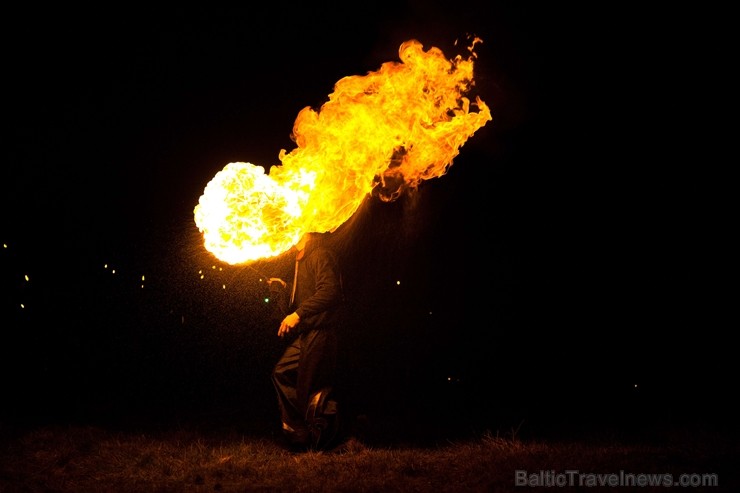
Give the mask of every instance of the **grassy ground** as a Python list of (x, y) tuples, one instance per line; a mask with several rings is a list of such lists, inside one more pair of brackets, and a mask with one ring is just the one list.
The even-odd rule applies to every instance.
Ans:
[(127, 429), (111, 426), (49, 424), (42, 426), (3, 426), (0, 444), (0, 492), (77, 492), (306, 492), (426, 492), (573, 491), (659, 491), (682, 490), (719, 492), (740, 490), (737, 437), (724, 431), (702, 427), (658, 428), (639, 437), (609, 428), (572, 429), (562, 428), (547, 433), (527, 434), (515, 428), (504, 431), (486, 430), (476, 436), (452, 438), (388, 440), (386, 435), (372, 433), (360, 439), (354, 436), (332, 451), (295, 454), (283, 449), (273, 434), (255, 429), (189, 425)]

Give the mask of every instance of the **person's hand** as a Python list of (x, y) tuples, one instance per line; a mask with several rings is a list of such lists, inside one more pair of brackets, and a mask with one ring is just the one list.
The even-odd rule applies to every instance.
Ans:
[(294, 312), (285, 317), (281, 323), (278, 332), (278, 336), (282, 338), (283, 337), (291, 332), (297, 326), (300, 321), (300, 317)]
[(273, 295), (278, 296), (285, 291), (287, 284), (286, 282), (279, 278), (270, 278), (267, 280), (269, 292)]
[(283, 280), (279, 278), (269, 278), (267, 281), (268, 285), (273, 285), (271, 284), (275, 282), (279, 283), (284, 289), (287, 285), (287, 283)]

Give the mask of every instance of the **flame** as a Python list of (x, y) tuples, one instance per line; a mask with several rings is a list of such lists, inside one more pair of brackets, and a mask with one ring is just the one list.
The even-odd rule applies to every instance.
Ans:
[[(230, 264), (240, 264), (281, 254), (297, 243), (303, 233), (333, 231), (350, 218), (369, 194), (373, 193), (384, 201), (394, 201), (406, 188), (417, 187), (422, 181), (444, 175), (466, 140), (491, 119), (490, 108), (477, 96), (474, 104), (465, 96), (473, 85), (474, 46), (482, 40), (475, 38), (469, 48), (470, 56), (447, 60), (440, 49), (433, 47), (426, 51), (417, 40), (406, 41), (399, 48), (400, 62), (386, 62), (376, 71), (363, 76), (346, 76), (335, 84), (334, 91), (317, 112), (308, 106), (300, 111), (294, 123), (292, 138), (298, 147), (288, 153), (283, 148), (279, 154), (280, 165), (272, 166), (268, 175), (263, 167), (246, 162), (229, 163), (208, 183), (194, 210), (195, 222), (203, 236), (206, 249), (219, 259)], [(478, 112), (470, 112), (471, 106), (477, 106)]]

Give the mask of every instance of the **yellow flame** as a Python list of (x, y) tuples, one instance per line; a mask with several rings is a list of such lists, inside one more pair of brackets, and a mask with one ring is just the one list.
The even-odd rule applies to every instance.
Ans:
[[(350, 218), (370, 192), (385, 201), (395, 200), (406, 189), (428, 179), (444, 175), (464, 142), (491, 119), (490, 109), (478, 96), (474, 104), (465, 96), (473, 84), (474, 46), (482, 40), (475, 38), (469, 48), (470, 57), (447, 60), (440, 49), (433, 47), (425, 51), (417, 40), (404, 41), (399, 50), (400, 62), (386, 62), (376, 71), (363, 76), (347, 76), (338, 81), (328, 101), (317, 112), (308, 106), (300, 111), (294, 123), (292, 137), (297, 147), (288, 154), (284, 148), (279, 153), (280, 165), (273, 166), (267, 175), (265, 168), (246, 162), (229, 163), (208, 183), (194, 210), (195, 222), (203, 236), (206, 249), (226, 263), (238, 264), (279, 255), (294, 245), (304, 233), (333, 231)], [(470, 112), (471, 106), (477, 106), (478, 112)]]

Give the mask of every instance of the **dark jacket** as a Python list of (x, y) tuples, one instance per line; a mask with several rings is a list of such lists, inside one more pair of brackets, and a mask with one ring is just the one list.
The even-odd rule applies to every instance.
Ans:
[(300, 318), (299, 326), (303, 331), (335, 323), (338, 311), (344, 300), (340, 271), (336, 258), (332, 251), (323, 246), (317, 241), (313, 239), (307, 245), (302, 259), (298, 260), (297, 286), (294, 303), (289, 309), (293, 309)]
[(275, 315), (281, 319), (288, 314), (295, 311), (300, 318), (299, 328), (301, 332), (307, 330), (337, 323), (340, 310), (344, 303), (344, 295), (342, 285), (341, 275), (336, 257), (332, 251), (321, 244), (321, 236), (315, 236), (307, 244), (302, 256), (298, 262), (297, 285), (294, 302), (290, 305), (290, 297), (292, 290), (294, 273), (291, 269), (288, 285), (284, 288), (277, 282), (270, 284), (271, 298), (274, 302)]

